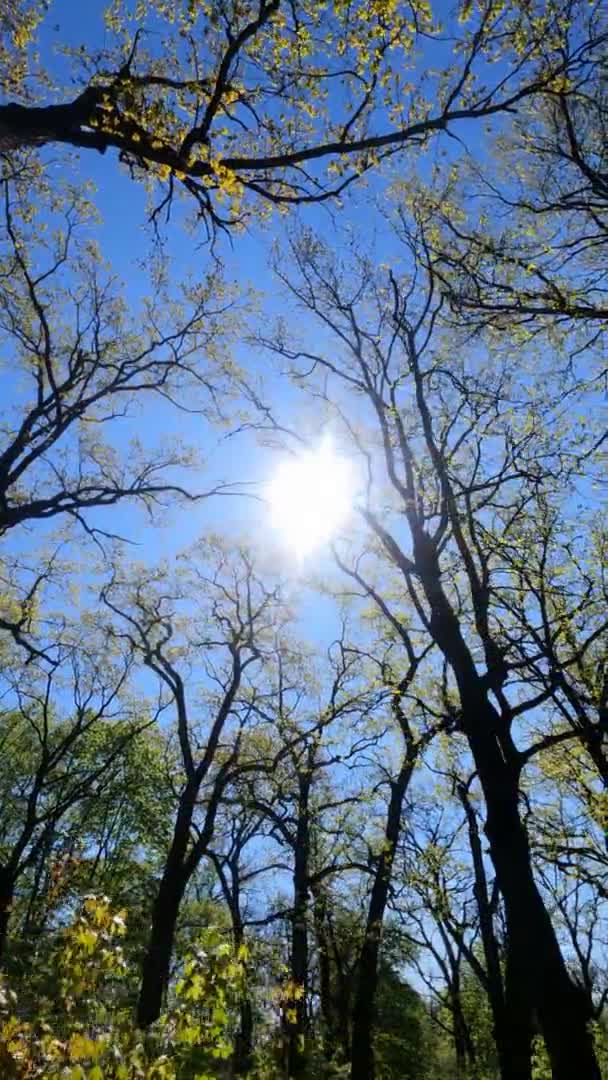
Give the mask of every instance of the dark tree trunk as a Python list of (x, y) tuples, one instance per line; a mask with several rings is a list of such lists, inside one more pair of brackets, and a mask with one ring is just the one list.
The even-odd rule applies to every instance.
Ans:
[(14, 897), (15, 882), (7, 874), (0, 871), (0, 964), (4, 964), (8, 934), (8, 930)]
[(351, 1080), (374, 1080), (375, 1072), (373, 1041), (376, 996), (378, 981), (378, 964), (384, 915), (389, 892), (394, 855), (399, 836), (403, 803), (413, 769), (413, 762), (410, 753), (406, 753), (397, 780), (392, 783), (385, 832), (385, 844), (378, 860), (371, 893), (364, 937), (357, 967), (357, 979), (352, 1019)]
[(287, 1023), (287, 1058), (288, 1076), (296, 1078), (302, 1076), (306, 1068), (308, 957), (307, 915), (309, 892), (310, 837), (309, 816), (310, 770), (299, 774), (298, 816), (294, 868), (294, 900), (292, 920), (291, 951), (291, 979), (300, 994), (289, 1006), (295, 1013), (295, 1020)]
[(320, 1007), (323, 1031), (323, 1051), (327, 1062), (341, 1065), (350, 1060), (351, 1038), (349, 1026), (350, 1022), (350, 983), (332, 935), (330, 921), (328, 916), (326, 896), (319, 887), (313, 885), (315, 930), (318, 949), (319, 987)]
[(332, 994), (331, 966), (329, 952), (330, 947), (327, 932), (327, 905), (326, 898), (321, 888), (313, 885), (315, 935), (317, 943), (319, 975), (319, 994), (324, 1056), (328, 1062), (335, 1059), (339, 1048), (337, 1037)]
[(344, 1061), (348, 1061), (350, 1058), (352, 1041), (350, 1025), (351, 1017), (351, 990), (346, 975), (342, 972), (339, 979), (336, 997), (336, 1030), (338, 1042), (341, 1049), (341, 1055)]
[[(583, 996), (572, 980), (565, 965), (550, 918), (534, 880), (527, 836), (519, 814), (519, 772), (503, 758), (497, 737), (492, 735), (499, 718), (489, 703), (477, 702), (477, 714), (486, 717), (487, 733), (483, 738), (473, 738), (471, 743), (486, 800), (487, 814), (485, 829), (505, 906), (509, 947), (513, 963), (521, 975), (518, 985), (528, 987), (529, 1006), (536, 1011), (552, 1064), (554, 1080), (564, 1080), (575, 1075), (582, 1080), (599, 1080), (600, 1076), (588, 1027), (590, 1016)], [(506, 1018), (516, 1020), (512, 1008)], [(521, 1031), (521, 1015), (516, 1025)]]
[(105, 148), (106, 140), (87, 126), (101, 100), (101, 88), (88, 87), (70, 103), (43, 107), (10, 103), (0, 106), (0, 151), (10, 151), (29, 146), (43, 145), (49, 142), (57, 142), (95, 148), (101, 151)]
[[(235, 1038), (233, 1060), (233, 1072), (235, 1076), (247, 1076), (253, 1068), (253, 1012), (247, 986), (239, 1005), (239, 1029)], [(245, 936), (240, 904), (240, 884), (238, 874), (238, 859), (232, 867), (232, 879), (233, 887), (230, 903), (235, 949), (238, 950), (244, 943)]]
[(146, 1028), (157, 1020), (162, 1009), (163, 999), (169, 980), (172, 952), (179, 910), (188, 879), (179, 867), (173, 867), (168, 863), (163, 876), (153, 908), (151, 930), (147, 949), (142, 968), (142, 977), (137, 1012), (137, 1023), (140, 1028)]
[(173, 946), (180, 905), (188, 882), (201, 857), (189, 852), (190, 832), (195, 803), (200, 784), (193, 775), (182, 792), (171, 845), (153, 908), (149, 941), (142, 968), (142, 977), (137, 1012), (138, 1027), (146, 1028), (156, 1021), (160, 1015), (164, 994), (168, 984)]
[(511, 965), (507, 961), (507, 973), (504, 986), (500, 962), (499, 948), (494, 931), (492, 907), (490, 899), (476, 814), (470, 803), (465, 786), (461, 784), (457, 790), (467, 818), (469, 841), (472, 856), (475, 880), (474, 893), (479, 914), (481, 936), (485, 961), (486, 981), (485, 986), (493, 1018), (493, 1031), (498, 1055), (501, 1080), (531, 1080), (531, 1051), (532, 1035), (530, 1002), (521, 979), (517, 979)]
[(250, 999), (246, 997), (240, 1001), (240, 1018), (239, 1029), (235, 1039), (233, 1061), (233, 1075), (238, 1076), (247, 1076), (253, 1068), (253, 1013)]
[(458, 686), (462, 711), (462, 725), (470, 745), (486, 803), (486, 832), (500, 890), (504, 899), (509, 945), (515, 962), (529, 988), (531, 1005), (537, 1013), (553, 1069), (553, 1080), (601, 1080), (588, 1024), (591, 1019), (584, 996), (573, 982), (565, 965), (551, 921), (534, 879), (527, 835), (519, 813), (519, 781), (520, 759), (513, 744), (507, 723), (490, 701), (485, 683), (479, 675), (461, 632), (458, 620), (442, 588), (436, 551), (431, 550), (427, 543), (418, 553), (417, 561), (422, 565), (425, 591), (431, 607), (430, 632), (452, 667)]
[(455, 985), (450, 990), (450, 1007), (453, 1023), (453, 1036), (455, 1056), (456, 1072), (457, 1077), (463, 1080), (468, 1076), (468, 1062), (474, 1063), (475, 1056), (471, 1041), (470, 1035), (462, 1007), (459, 987)]
[(526, 974), (517, 963), (512, 950), (508, 949), (505, 976), (504, 1013), (501, 1024), (496, 1025), (496, 1041), (502, 1080), (532, 1080), (532, 1042), (534, 1033), (533, 1010), (526, 980)]

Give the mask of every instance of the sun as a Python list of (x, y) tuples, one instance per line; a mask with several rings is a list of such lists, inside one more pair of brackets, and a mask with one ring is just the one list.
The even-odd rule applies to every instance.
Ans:
[(352, 468), (349, 462), (337, 455), (329, 438), (325, 438), (317, 448), (283, 463), (268, 486), (267, 496), (270, 507), (272, 525), (281, 534), (286, 545), (301, 559), (328, 541), (347, 519), (352, 508), (353, 490)]

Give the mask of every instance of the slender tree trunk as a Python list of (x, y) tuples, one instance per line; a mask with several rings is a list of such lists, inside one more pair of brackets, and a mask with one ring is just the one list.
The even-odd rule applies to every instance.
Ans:
[[(239, 1029), (235, 1038), (233, 1060), (233, 1075), (238, 1076), (247, 1076), (253, 1068), (253, 1011), (246, 984), (244, 995), (239, 1002)], [(238, 868), (234, 867), (232, 875), (233, 883), (233, 891), (230, 904), (233, 928), (235, 950), (238, 950), (244, 943), (244, 929), (240, 907), (240, 891), (238, 877)]]
[(291, 956), (291, 979), (298, 992), (298, 997), (289, 1005), (295, 1014), (295, 1020), (288, 1022), (287, 1031), (288, 1044), (287, 1053), (287, 1065), (289, 1079), (302, 1076), (306, 1069), (307, 1057), (307, 1000), (308, 978), (308, 946), (307, 915), (309, 892), (310, 835), (309, 818), (310, 770), (299, 774), (298, 818), (296, 839), (294, 873), (294, 901), (292, 921)]
[(375, 1072), (373, 1041), (376, 996), (378, 981), (378, 964), (384, 915), (388, 896), (395, 850), (399, 836), (403, 803), (413, 769), (413, 761), (410, 753), (405, 753), (398, 778), (392, 784), (385, 831), (385, 843), (379, 858), (373, 882), (364, 937), (357, 967), (357, 979), (352, 1019), (351, 1080), (374, 1080)]
[(239, 1030), (235, 1039), (233, 1062), (233, 1075), (238, 1076), (246, 1076), (251, 1072), (253, 1065), (253, 1013), (250, 999), (246, 997), (241, 1000), (239, 1008), (240, 1016)]
[(323, 1027), (323, 1043), (324, 1055), (328, 1063), (342, 1065), (350, 1060), (351, 1036), (349, 1027), (350, 1019), (350, 980), (344, 970), (330, 927), (327, 909), (327, 900), (321, 888), (313, 885), (315, 901), (314, 907), (315, 933), (318, 947), (319, 985), (320, 1008)]
[(350, 1027), (351, 1013), (350, 1002), (351, 1004), (351, 994), (348, 981), (343, 974), (340, 977), (336, 997), (336, 1029), (338, 1041), (341, 1048), (341, 1054), (345, 1062), (350, 1059), (352, 1040)]
[(312, 885), (314, 900), (313, 912), (318, 955), (319, 979), (319, 995), (322, 1024), (322, 1038), (324, 1055), (328, 1063), (336, 1059), (339, 1049), (332, 996), (332, 990), (331, 967), (329, 953), (329, 944), (326, 925), (327, 917), (327, 901), (322, 889), (317, 885)]
[(8, 929), (14, 898), (15, 883), (6, 873), (0, 870), (0, 964), (4, 964), (8, 934)]
[(460, 1080), (466, 1080), (468, 1072), (467, 1064), (470, 1045), (470, 1038), (463, 1011), (458, 987), (453, 985), (450, 989), (450, 1007), (453, 1023), (453, 1036), (455, 1057), (456, 1075)]

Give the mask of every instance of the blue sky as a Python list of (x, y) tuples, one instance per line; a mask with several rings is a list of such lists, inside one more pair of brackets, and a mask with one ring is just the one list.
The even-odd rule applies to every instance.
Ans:
[[(93, 181), (103, 224), (93, 227), (103, 255), (124, 283), (124, 294), (135, 310), (148, 283), (142, 266), (153, 250), (153, 233), (146, 221), (146, 192), (117, 164), (115, 152), (100, 153), (71, 151), (64, 155), (46, 150), (60, 176), (77, 181), (79, 176)], [(131, 421), (116, 422), (114, 438), (126, 444), (133, 433), (150, 443), (177, 435), (194, 446), (207, 463), (201, 474), (188, 476), (188, 487), (203, 491), (221, 481), (256, 483), (262, 488), (276, 469), (279, 453), (262, 446), (251, 431), (228, 439), (225, 431), (208, 423), (204, 418), (177, 412), (150, 397)], [(229, 531), (238, 537), (254, 537), (263, 548), (273, 543), (266, 507), (250, 498), (220, 497), (172, 509), (161, 528), (151, 529), (146, 518), (133, 507), (122, 507), (119, 514), (120, 530), (139, 545), (134, 555), (153, 562), (191, 544), (203, 530)], [(267, 328), (277, 314), (285, 312), (286, 301), (270, 271), (270, 252), (275, 239), (285, 233), (286, 220), (278, 215), (260, 227), (254, 217), (247, 232), (235, 236), (232, 243), (220, 236), (217, 250), (226, 267), (226, 277), (245, 291), (253, 286), (258, 298), (257, 323)], [(351, 189), (336, 217), (337, 226), (329, 209), (314, 206), (292, 215), (291, 222), (304, 223), (319, 231), (326, 241), (342, 244), (343, 230), (351, 226), (366, 247), (376, 251), (379, 261), (389, 261), (399, 254), (395, 240), (382, 217), (370, 208), (370, 197), (381, 196), (381, 180), (371, 180), (370, 186)], [(50, 63), (60, 82), (67, 82), (67, 64), (58, 49), (103, 40), (103, 0), (75, 5), (73, 0), (54, 0), (41, 30), (41, 54), (45, 63)], [(241, 342), (236, 348), (236, 359), (252, 374), (263, 377), (267, 395), (286, 424), (313, 437), (318, 429), (318, 416), (286, 380), (277, 376), (270, 357)], [(212, 254), (202, 235), (193, 235), (184, 228), (185, 206), (177, 202), (164, 238), (176, 277), (203, 276), (212, 264)], [(438, 154), (457, 155), (462, 151), (457, 141), (438, 136), (426, 154), (415, 148), (395, 158), (394, 174), (411, 170), (427, 176)], [(458, 130), (478, 156), (484, 153), (483, 125), (462, 124)], [(419, 63), (439, 65), (445, 58), (448, 45), (432, 42)], [(310, 323), (292, 309), (288, 314), (296, 332), (309, 333)], [(115, 509), (90, 515), (101, 526), (117, 522)], [(452, 4), (438, 4), (438, 12), (451, 10)]]

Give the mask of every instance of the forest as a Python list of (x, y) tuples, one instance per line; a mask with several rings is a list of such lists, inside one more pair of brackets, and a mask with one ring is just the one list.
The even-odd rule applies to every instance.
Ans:
[(47, 0), (0, 0), (0, 1080), (608, 1080), (608, 358), (608, 10), (598, 0)]

